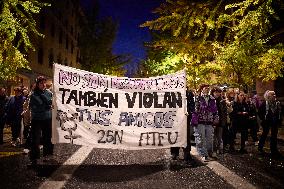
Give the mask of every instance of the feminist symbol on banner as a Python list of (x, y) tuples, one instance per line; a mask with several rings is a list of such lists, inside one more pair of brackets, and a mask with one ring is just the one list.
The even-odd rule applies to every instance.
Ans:
[[(69, 139), (71, 144), (73, 144), (74, 139), (80, 138), (82, 136), (73, 134), (73, 130), (74, 132), (77, 128), (77, 124), (75, 120), (77, 119), (78, 115), (77, 113), (72, 114), (72, 116), (70, 117), (68, 117), (66, 112), (64, 112), (61, 110), (57, 110), (57, 114), (56, 118), (59, 122), (60, 124), (61, 130), (67, 131), (69, 135), (65, 135), (64, 137), (65, 139)], [(70, 124), (67, 125), (66, 123), (69, 123), (70, 121), (74, 123), (70, 123), (74, 126), (69, 127)]]

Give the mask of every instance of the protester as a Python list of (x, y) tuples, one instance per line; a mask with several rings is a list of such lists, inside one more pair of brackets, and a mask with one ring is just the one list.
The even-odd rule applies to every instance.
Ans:
[(249, 118), (248, 109), (249, 111), (248, 106), (245, 100), (245, 93), (241, 91), (236, 95), (236, 97), (233, 105), (232, 120), (232, 126), (230, 130), (230, 151), (235, 151), (235, 137), (237, 132), (240, 131), (241, 133), (241, 147), (239, 151), (241, 153), (247, 153), (247, 151), (245, 148), (245, 142), (247, 138), (248, 127), (249, 121), (248, 123)]
[(265, 101), (260, 105), (259, 110), (259, 116), (262, 121), (261, 126), (262, 124), (263, 131), (259, 141), (258, 149), (260, 153), (264, 153), (263, 149), (265, 142), (266, 139), (270, 129), (271, 129), (270, 145), (270, 149), (272, 157), (277, 157), (275, 158), (281, 157), (281, 155), (277, 147), (277, 140), (278, 128), (281, 124), (281, 105), (279, 101), (277, 101), (276, 96), (274, 91), (269, 91), (269, 90), (265, 92), (264, 97)]
[(41, 133), (43, 140), (43, 156), (46, 157), (53, 154), (53, 145), (51, 142), (52, 126), (51, 119), (52, 97), (52, 93), (48, 90), (46, 90), (46, 78), (40, 75), (36, 80), (36, 86), (30, 97), (30, 104), (29, 104), (31, 111), (31, 149), (30, 154), (31, 166), (33, 167), (37, 165), (37, 161), (40, 157), (40, 149), (39, 144), (40, 146)]
[(223, 128), (227, 127), (226, 126), (227, 120), (227, 107), (225, 99), (223, 99), (221, 95), (222, 91), (219, 87), (215, 87), (211, 90), (211, 94), (216, 100), (217, 109), (218, 109), (219, 122), (214, 129), (214, 153), (222, 154), (223, 152)]
[(24, 88), (23, 93), (26, 98), (23, 105), (22, 119), (23, 119), (24, 132), (23, 134), (25, 139), (27, 138), (28, 132), (30, 125), (31, 120), (30, 115), (29, 105), (30, 97), (29, 91), (26, 88), (25, 90)]
[(252, 91), (251, 101), (254, 105), (256, 108), (257, 111), (260, 106), (260, 100), (257, 93), (255, 92), (257, 91)]
[(24, 153), (28, 153), (31, 146), (31, 113), (29, 105), (30, 101), (30, 98), (31, 92), (30, 92), (26, 89), (25, 88), (23, 92), (26, 97), (26, 99), (23, 105), (22, 119), (23, 129), (23, 137), (25, 140), (24, 149)]
[[(189, 127), (191, 127), (190, 123), (192, 118), (192, 113), (194, 110), (194, 95), (192, 91), (191, 90), (187, 90), (186, 92), (187, 102), (187, 145), (184, 149), (183, 147), (184, 157), (184, 161), (189, 164), (191, 163), (192, 159), (191, 154), (190, 156), (191, 146), (191, 131), (190, 133), (191, 128)], [(172, 147), (171, 150), (172, 159), (175, 160), (179, 155), (179, 147)]]
[(213, 151), (213, 140), (214, 130), (213, 125), (217, 125), (219, 121), (218, 112), (216, 104), (216, 101), (213, 96), (209, 95), (209, 85), (204, 84), (206, 85), (201, 85), (199, 91), (201, 91), (201, 95), (196, 98), (195, 105), (195, 111), (193, 112), (192, 119), (192, 124), (194, 127), (194, 133), (196, 145), (198, 153), (202, 156), (203, 161), (209, 161), (212, 155)]
[(248, 111), (249, 117), (248, 124), (250, 131), (249, 133), (252, 138), (255, 145), (257, 146), (258, 144), (257, 130), (258, 126), (257, 119), (257, 112), (255, 104), (252, 102), (251, 97), (250, 99), (247, 95), (246, 100), (246, 101), (248, 105)]
[(226, 151), (228, 150), (228, 146), (230, 143), (230, 132), (232, 125), (232, 119), (231, 114), (233, 110), (233, 106), (234, 98), (232, 98), (232, 96), (234, 97), (235, 95), (234, 91), (232, 90), (228, 90), (228, 92), (224, 96), (224, 100), (226, 103), (226, 107), (227, 113), (226, 115), (227, 119), (226, 124), (223, 128), (223, 138), (222, 136), (223, 142), (223, 150)]
[(261, 101), (256, 91), (252, 91), (252, 95), (251, 99), (252, 105), (253, 103), (256, 108), (256, 114), (257, 112), (256, 118), (257, 124), (256, 131), (258, 132), (261, 125), (261, 121), (258, 114), (258, 110), (260, 106), (261, 102)]
[(5, 108), (8, 101), (8, 98), (6, 94), (5, 88), (0, 88), (0, 145), (2, 145), (4, 143), (3, 138), (3, 132), (6, 120), (6, 115)]
[(14, 90), (15, 92), (15, 96), (11, 97), (8, 102), (7, 107), (7, 121), (6, 119), (7, 124), (11, 126), (12, 134), (12, 142), (11, 142), (13, 146), (16, 146), (20, 144), (20, 140), (21, 124), (21, 116), (23, 109), (23, 104), (25, 100), (25, 98), (22, 94), (22, 91), (20, 87), (16, 87)]

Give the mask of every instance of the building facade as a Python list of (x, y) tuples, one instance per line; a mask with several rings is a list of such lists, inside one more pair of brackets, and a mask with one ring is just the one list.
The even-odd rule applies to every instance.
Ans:
[(84, 16), (82, 9), (81, 9), (79, 0), (58, 0), (52, 2), (51, 6), (44, 8), (41, 12), (36, 18), (38, 25), (38, 31), (43, 34), (44, 34), (44, 38), (39, 37), (32, 39), (35, 49), (34, 51), (30, 51), (27, 58), (30, 63), (31, 70), (27, 70), (23, 69), (19, 71), (18, 77), (21, 85), (29, 88), (32, 83), (33, 83), (35, 78), (39, 75), (43, 75), (47, 77), (50, 82), (52, 81), (53, 71), (53, 63), (57, 63), (77, 68), (80, 68), (80, 51), (78, 45), (79, 40), (80, 36), (80, 24), (83, 20)]

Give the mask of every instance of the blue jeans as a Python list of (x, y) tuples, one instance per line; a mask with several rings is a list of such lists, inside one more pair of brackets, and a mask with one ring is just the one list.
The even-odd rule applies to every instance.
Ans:
[(204, 156), (208, 156), (208, 153), (212, 153), (213, 151), (213, 143), (214, 129), (212, 125), (197, 124), (199, 125), (196, 127), (194, 127), (194, 133), (197, 150), (199, 154), (199, 155)]

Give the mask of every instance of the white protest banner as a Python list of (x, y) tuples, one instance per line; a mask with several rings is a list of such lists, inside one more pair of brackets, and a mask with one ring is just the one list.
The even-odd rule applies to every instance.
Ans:
[(186, 129), (187, 125), (186, 112), (186, 84), (184, 71), (174, 74), (150, 78), (135, 78), (113, 77), (89, 72), (57, 64), (54, 64), (54, 96), (53, 101), (54, 105), (52, 121), (53, 126), (52, 143), (69, 143), (92, 146), (96, 148), (127, 149), (137, 150), (138, 149), (154, 149), (159, 148), (182, 147), (186, 146)]

